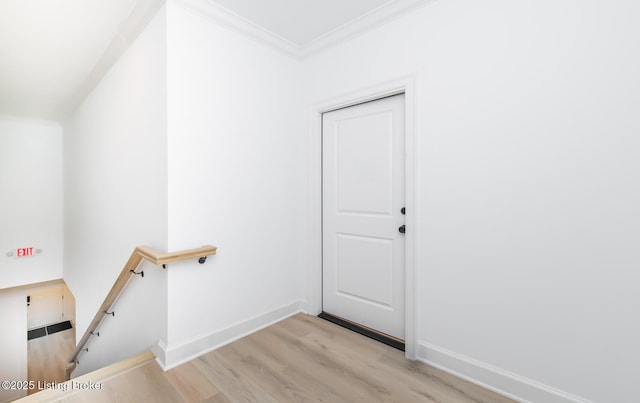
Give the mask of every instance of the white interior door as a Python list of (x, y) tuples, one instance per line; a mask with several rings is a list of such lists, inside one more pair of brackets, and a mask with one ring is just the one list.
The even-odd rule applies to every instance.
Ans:
[(323, 309), (322, 311), (404, 340), (404, 315), (405, 293), (404, 270), (405, 248), (404, 235), (399, 229), (404, 225), (405, 181), (404, 95), (400, 94), (322, 114), (323, 160)]
[(50, 286), (52, 287), (36, 289), (29, 292), (30, 300), (30, 304), (28, 308), (27, 321), (28, 330), (59, 322), (63, 320), (63, 285)]
[(67, 320), (71, 321), (74, 326), (75, 324), (75, 298), (66, 284), (64, 284), (62, 289), (63, 295), (63, 320)]

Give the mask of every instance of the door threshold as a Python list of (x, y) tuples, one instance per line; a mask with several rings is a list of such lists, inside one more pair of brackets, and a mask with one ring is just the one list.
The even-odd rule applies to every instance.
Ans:
[(385, 344), (404, 352), (405, 350), (405, 344), (404, 340), (392, 336), (367, 327), (342, 318), (330, 314), (323, 311), (317, 316), (338, 325)]

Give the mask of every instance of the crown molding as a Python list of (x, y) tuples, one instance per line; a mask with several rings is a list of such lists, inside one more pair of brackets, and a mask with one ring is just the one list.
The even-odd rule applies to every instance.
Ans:
[(436, 0), (392, 0), (373, 10), (301, 46), (296, 44), (249, 20), (223, 7), (211, 0), (171, 0), (175, 3), (179, 4), (239, 33), (243, 34), (292, 56), (301, 59), (308, 57), (322, 50), (357, 36), (371, 29), (378, 27), (403, 14), (420, 6)]
[[(302, 46), (296, 44), (225, 8), (210, 0), (170, 0), (217, 23), (235, 31), (248, 36), (259, 42), (276, 49), (294, 58), (303, 59), (339, 43), (353, 38), (369, 30), (382, 25), (422, 5), (436, 0), (392, 0), (373, 10), (325, 34)], [(52, 120), (62, 123), (77, 109), (121, 56), (134, 41), (166, 2), (166, 0), (139, 0), (127, 20), (114, 35), (110, 44), (69, 102), (55, 114)]]
[(436, 0), (397, 0), (390, 1), (351, 21), (317, 38), (301, 47), (299, 57), (308, 57), (322, 50), (337, 44), (341, 42), (346, 41), (385, 24), (418, 7)]
[(268, 30), (248, 19), (243, 17), (236, 13), (225, 8), (210, 0), (173, 0), (172, 2), (178, 4), (207, 18), (218, 24), (222, 25), (235, 31), (248, 36), (262, 43), (275, 48), (291, 56), (300, 57), (300, 47), (292, 42)]

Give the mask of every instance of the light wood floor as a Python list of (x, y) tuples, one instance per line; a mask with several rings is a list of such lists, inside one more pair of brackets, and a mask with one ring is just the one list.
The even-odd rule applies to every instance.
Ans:
[[(75, 328), (66, 330), (34, 339), (28, 341), (28, 380), (36, 382), (62, 382), (66, 381), (66, 375), (65, 368), (68, 360), (75, 348)], [(38, 390), (30, 390), (29, 393), (36, 392)]]
[(84, 391), (64, 398), (64, 402), (448, 402), (455, 403), (476, 402), (513, 402), (511, 400), (421, 363), (406, 360), (402, 352), (315, 317), (299, 314), (164, 373), (154, 361), (150, 362), (104, 382), (101, 391)]

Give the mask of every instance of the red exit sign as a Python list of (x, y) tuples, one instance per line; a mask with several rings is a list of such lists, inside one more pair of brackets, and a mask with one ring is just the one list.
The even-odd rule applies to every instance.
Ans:
[(19, 257), (23, 257), (32, 256), (34, 251), (33, 248), (34, 247), (28, 247), (24, 248), (18, 248), (16, 251), (16, 256)]

